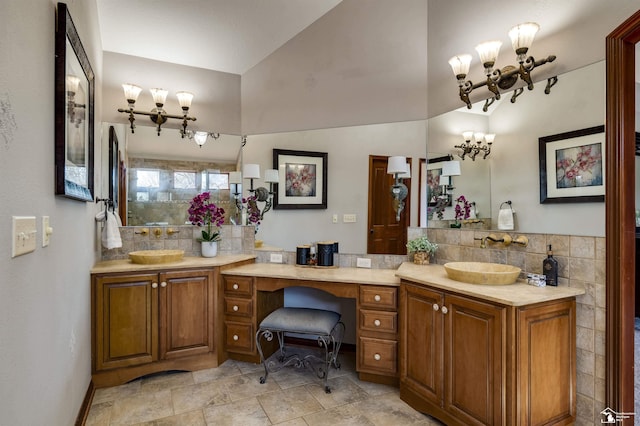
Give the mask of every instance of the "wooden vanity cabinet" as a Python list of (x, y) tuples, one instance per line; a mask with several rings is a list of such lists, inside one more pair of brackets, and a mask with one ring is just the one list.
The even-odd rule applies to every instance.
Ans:
[[(94, 326), (93, 341), (93, 368), (96, 385), (111, 385), (152, 372), (161, 371), (162, 367), (152, 365), (167, 360), (166, 367), (175, 369), (179, 364), (172, 364), (171, 360), (199, 355), (210, 355), (214, 350), (214, 277), (211, 269), (195, 269), (154, 272), (98, 274), (92, 276), (92, 306)], [(129, 371), (116, 371), (129, 368)]]
[(575, 377), (575, 300), (563, 300), (522, 307), (506, 306), (463, 296), (402, 280), (400, 291), (400, 394), (402, 399), (418, 410), (434, 416), (449, 425), (506, 425), (571, 424), (575, 419), (576, 402)]
[(397, 384), (397, 348), (398, 344), (397, 299), (398, 288), (393, 286), (381, 286), (361, 284), (359, 288), (358, 300), (357, 355), (357, 369), (362, 379), (372, 381)]

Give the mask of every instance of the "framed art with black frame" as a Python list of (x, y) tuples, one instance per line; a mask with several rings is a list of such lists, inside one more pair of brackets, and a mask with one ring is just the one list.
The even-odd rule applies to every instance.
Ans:
[(539, 139), (540, 204), (552, 203), (604, 202), (605, 190), (605, 140), (604, 125), (538, 138)]
[(93, 201), (94, 195), (94, 74), (67, 7), (65, 3), (58, 3), (55, 40), (55, 194), (82, 201)]
[(277, 149), (273, 149), (273, 167), (279, 171), (279, 181), (276, 187), (277, 194), (274, 198), (274, 209), (327, 209), (327, 163), (328, 153)]

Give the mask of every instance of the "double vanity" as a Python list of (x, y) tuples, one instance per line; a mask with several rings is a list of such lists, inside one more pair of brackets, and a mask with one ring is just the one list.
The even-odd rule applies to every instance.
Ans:
[(173, 263), (141, 265), (122, 260), (100, 262), (92, 270), (92, 369), (94, 386), (99, 387), (117, 385), (147, 374), (170, 370), (193, 370), (216, 367), (228, 358), (259, 363), (255, 339), (257, 327), (264, 317), (284, 304), (284, 289), (288, 287), (311, 287), (345, 298), (356, 299), (356, 368), (361, 380), (399, 385), (401, 398), (417, 410), (427, 413), (450, 425), (571, 424), (576, 418), (576, 350), (575, 297), (584, 290), (565, 287), (535, 287), (521, 282), (500, 286), (467, 284), (449, 279), (442, 265), (419, 265), (404, 263), (397, 270), (350, 268), (310, 268), (279, 264), (255, 263), (254, 255), (220, 255), (211, 259), (188, 257)]

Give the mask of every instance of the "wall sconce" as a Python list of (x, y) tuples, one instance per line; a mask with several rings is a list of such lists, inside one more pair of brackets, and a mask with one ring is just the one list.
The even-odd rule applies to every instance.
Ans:
[(253, 188), (253, 179), (260, 179), (260, 168), (259, 164), (244, 164), (243, 169), (243, 177), (250, 180), (250, 186), (249, 190), (256, 198), (256, 202), (265, 202), (264, 208), (260, 212), (260, 220), (262, 220), (265, 213), (271, 209), (274, 195), (275, 195), (275, 191), (273, 191), (273, 184), (279, 182), (279, 177), (278, 170), (274, 169), (269, 169), (265, 171), (264, 182), (269, 184), (269, 190), (263, 187)]
[[(530, 74), (533, 69), (542, 65), (552, 62), (556, 59), (556, 55), (550, 55), (546, 58), (537, 61), (531, 56), (527, 57), (526, 55), (533, 42), (535, 35), (539, 29), (539, 24), (528, 22), (513, 27), (509, 32), (509, 36), (512, 42), (512, 46), (516, 53), (519, 66), (509, 65), (501, 69), (494, 70), (495, 63), (502, 44), (502, 41), (490, 41), (479, 44), (476, 48), (484, 68), (486, 80), (475, 84), (469, 80), (465, 80), (469, 70), (472, 57), (468, 54), (462, 54), (452, 57), (449, 62), (458, 82), (460, 99), (471, 109), (472, 105), (469, 98), (470, 92), (484, 86), (494, 95), (485, 101), (483, 109), (486, 113), (488, 108), (495, 100), (500, 99), (500, 90), (507, 90), (514, 86), (519, 77), (526, 83), (528, 90), (533, 90), (534, 86)], [(557, 75), (548, 79), (544, 94), (549, 94), (551, 87), (557, 83)], [(515, 103), (516, 99), (525, 89), (517, 88), (511, 98), (511, 103)]]
[(202, 131), (190, 131), (190, 130), (186, 132), (187, 137), (192, 140), (200, 147), (204, 146), (209, 136), (216, 140), (220, 137), (219, 133), (208, 132)]
[(442, 171), (439, 177), (439, 183), (442, 188), (440, 197), (446, 201), (444, 205), (450, 205), (452, 196), (453, 195), (449, 193), (455, 188), (452, 181), (451, 176), (457, 176), (461, 175), (460, 162), (455, 160), (450, 160), (442, 163)]
[(394, 200), (394, 209), (396, 212), (396, 221), (400, 221), (400, 216), (405, 206), (404, 201), (408, 194), (408, 189), (401, 179), (409, 178), (411, 177), (410, 172), (410, 166), (407, 162), (406, 157), (402, 156), (393, 156), (388, 158), (387, 173), (394, 175), (394, 183), (391, 187), (391, 194)]
[[(485, 134), (481, 132), (466, 131), (461, 134), (466, 143), (459, 145), (454, 145), (454, 148), (461, 149), (462, 153), (458, 154), (463, 161), (467, 155), (474, 161), (477, 155), (482, 152), (484, 160), (490, 155), (492, 143), (495, 141), (495, 134)], [(488, 144), (482, 145), (483, 140)], [(471, 142), (473, 138), (475, 140), (475, 144)]]
[(163, 107), (167, 97), (168, 91), (157, 88), (150, 89), (156, 107), (149, 112), (136, 110), (134, 108), (135, 103), (142, 89), (138, 86), (126, 83), (122, 85), (128, 105), (128, 109), (118, 109), (118, 112), (129, 114), (130, 127), (133, 134), (135, 127), (135, 114), (150, 116), (151, 121), (157, 124), (157, 132), (159, 137), (162, 126), (169, 118), (182, 120), (182, 125), (181, 134), (184, 139), (186, 133), (187, 121), (196, 121), (196, 118), (188, 116), (188, 112), (194, 95), (192, 93), (183, 91), (175, 93), (182, 110), (182, 115), (177, 115), (167, 114)]
[(233, 224), (238, 224), (240, 221), (238, 217), (241, 212), (242, 208), (242, 200), (241, 202), (242, 194), (242, 173), (239, 171), (230, 171), (229, 174), (229, 178), (230, 192), (236, 208), (236, 211), (232, 220)]
[(87, 106), (84, 104), (79, 104), (75, 102), (75, 96), (78, 90), (79, 86), (80, 80), (77, 76), (70, 74), (66, 76), (67, 100), (67, 112), (69, 117), (69, 121), (74, 124), (76, 128), (81, 124), (84, 116), (84, 112), (81, 113), (79, 110), (76, 115), (76, 109), (80, 109), (84, 110)]

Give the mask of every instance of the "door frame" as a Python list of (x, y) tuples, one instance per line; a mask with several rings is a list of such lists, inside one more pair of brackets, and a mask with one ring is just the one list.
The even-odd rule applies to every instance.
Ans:
[(635, 64), (635, 48), (640, 39), (640, 11), (638, 11), (606, 37), (606, 148), (607, 152), (606, 169), (606, 278), (605, 379), (606, 405), (617, 412), (634, 412), (634, 327), (635, 261)]

